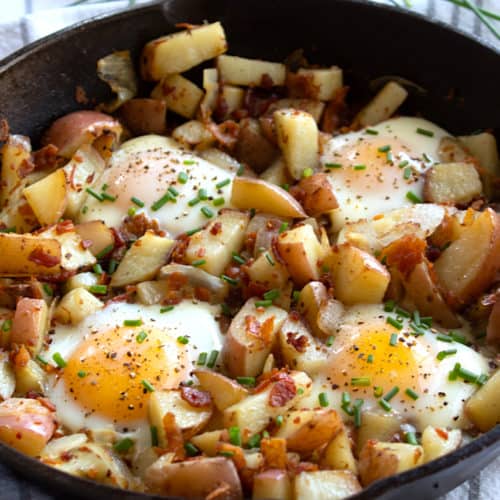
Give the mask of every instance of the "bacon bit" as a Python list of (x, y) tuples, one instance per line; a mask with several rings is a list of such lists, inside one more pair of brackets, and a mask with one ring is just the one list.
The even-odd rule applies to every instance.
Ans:
[(221, 222), (218, 222), (214, 223), (210, 230), (211, 235), (215, 235), (220, 234), (220, 233), (222, 230), (222, 226)]
[(274, 88), (274, 82), (272, 78), (269, 74), (265, 73), (264, 73), (261, 78), (260, 87), (266, 89), (271, 89), (273, 86)]
[(221, 484), (207, 495), (206, 494), (205, 500), (220, 500), (228, 498), (230, 498), (230, 496), (231, 486), (226, 482), (224, 480)]
[(301, 317), (299, 312), (294, 310), (291, 310), (289, 314), (289, 319), (295, 322), (296, 322), (300, 321)]
[(282, 257), (280, 251), (279, 253), (278, 237), (277, 235), (272, 238), (271, 243), (271, 248), (276, 261), (283, 265), (285, 265), (285, 261)]
[(61, 461), (65, 462), (69, 462), (74, 456), (70, 451), (63, 451), (60, 455), (59, 457)]
[(166, 294), (162, 301), (163, 306), (164, 305), (174, 305), (178, 304), (185, 298), (181, 290), (169, 290)]
[(207, 128), (212, 134), (215, 139), (219, 144), (221, 146), (230, 150), (233, 149), (237, 142), (239, 134), (239, 124), (231, 120), (227, 120), (218, 125), (214, 122), (211, 119), (204, 123)]
[(141, 237), (148, 231), (153, 231), (156, 235), (160, 235), (161, 231), (157, 220), (150, 220), (143, 212), (132, 217), (128, 216), (124, 221), (120, 227), (121, 236), (127, 241), (131, 241)]
[(212, 403), (210, 393), (206, 391), (201, 390), (187, 386), (181, 386), (181, 395), (182, 399), (192, 406), (198, 408), (202, 408), (211, 407)]
[(321, 130), (327, 133), (331, 133), (337, 130), (346, 122), (347, 106), (345, 100), (350, 87), (345, 86), (339, 89), (338, 89), (333, 98), (327, 105), (323, 114), (321, 126)]
[(74, 231), (75, 227), (73, 221), (69, 220), (65, 220), (60, 222), (55, 226), (55, 230), (58, 235)]
[(171, 273), (166, 279), (169, 290), (180, 290), (189, 283), (188, 277), (184, 273), (180, 272)]
[(8, 140), (10, 131), (8, 123), (6, 119), (0, 119), (0, 142), (5, 142)]
[(229, 107), (227, 102), (225, 98), (223, 97), (222, 86), (220, 86), (219, 91), (217, 96), (217, 100), (215, 108), (213, 112), (214, 119), (217, 121), (223, 121), (226, 117), (228, 113)]
[(395, 266), (403, 275), (408, 276), (415, 266), (424, 260), (425, 254), (426, 242), (423, 240), (418, 238), (414, 235), (407, 235), (391, 243), (383, 252), (383, 256), (386, 256), (388, 266)]
[(293, 346), (296, 351), (301, 353), (305, 352), (308, 345), (309, 345), (309, 341), (307, 337), (303, 335), (299, 336), (294, 332), (287, 332), (286, 337), (287, 335), (287, 343)]
[(29, 260), (41, 266), (49, 268), (53, 267), (60, 264), (61, 260), (60, 256), (56, 256), (46, 253), (42, 247), (37, 247), (32, 251), (28, 257), (28, 261)]
[(206, 250), (203, 246), (202, 248), (199, 248), (196, 253), (197, 257), (201, 258), (205, 256), (206, 252)]
[(49, 144), (39, 149), (33, 153), (33, 160), (36, 170), (50, 170), (57, 167), (62, 163), (63, 159), (58, 156), (58, 149), (54, 144)]
[(189, 243), (190, 239), (187, 235), (181, 235), (177, 240), (171, 254), (171, 261), (179, 263), (183, 263), (185, 261), (185, 257)]
[(271, 93), (265, 90), (257, 88), (249, 88), (246, 92), (244, 98), (244, 109), (248, 110), (250, 117), (258, 118), (265, 114), (272, 103), (276, 102), (281, 97), (275, 92)]
[(318, 464), (313, 463), (309, 462), (300, 462), (298, 463), (291, 463), (289, 469), (292, 474), (297, 475), (298, 475), (303, 472), (313, 472), (319, 470), (319, 468)]
[(272, 339), (272, 335), (274, 330), (274, 316), (271, 316), (265, 320), (261, 327), (260, 336), (263, 341), (267, 344), (270, 344)]
[(15, 366), (18, 367), (23, 367), (27, 366), (28, 362), (30, 361), (31, 357), (28, 351), (24, 345), (21, 345), (18, 351), (14, 353), (12, 361)]
[(282, 407), (288, 402), (295, 397), (297, 392), (297, 388), (293, 379), (287, 374), (281, 374), (283, 375), (280, 380), (278, 380), (272, 388), (269, 397), (269, 405), (274, 408), (277, 407)]
[(45, 397), (38, 395), (35, 399), (43, 406), (49, 410), (53, 412), (57, 411), (56, 410), (56, 407), (50, 400)]
[(309, 74), (299, 74), (290, 72), (287, 74), (286, 85), (289, 90), (290, 97), (294, 98), (317, 99), (320, 89), (320, 85), (315, 85), (313, 75)]
[(448, 440), (449, 434), (448, 436), (448, 432), (443, 429), (439, 428), (435, 428), (436, 434), (444, 440)]
[(243, 452), (242, 448), (238, 446), (233, 445), (229, 443), (219, 442), (216, 447), (217, 453), (224, 452), (229, 452), (233, 455), (230, 457), (239, 471), (246, 467), (246, 463)]
[(211, 294), (209, 289), (205, 287), (195, 287), (194, 290), (194, 295), (196, 299), (205, 302), (210, 302)]
[(252, 315), (248, 315), (244, 317), (245, 323), (245, 329), (247, 334), (260, 338), (261, 327), (261, 323), (257, 320), (255, 316)]
[(286, 469), (287, 464), (286, 441), (284, 438), (271, 438), (269, 439), (262, 439), (260, 444), (261, 450), (265, 463), (265, 467), (269, 469)]
[(166, 437), (167, 445), (167, 451), (175, 453), (175, 459), (180, 460), (185, 458), (184, 442), (181, 429), (179, 427), (176, 422), (175, 415), (169, 412), (164, 415), (162, 422)]
[(256, 243), (257, 233), (255, 232), (250, 232), (245, 236), (244, 246), (247, 251), (252, 254), (254, 253), (255, 243)]
[(78, 104), (80, 104), (85, 105), (89, 103), (89, 99), (88, 98), (85, 90), (81, 85), (77, 85), (75, 89), (75, 99)]
[(89, 248), (93, 245), (93, 242), (94, 241), (86, 239), (88, 240), (82, 240), (80, 244), (80, 245), (84, 251), (85, 250)]
[[(247, 299), (258, 296), (262, 296), (268, 289), (265, 285), (253, 281), (249, 281), (244, 290), (244, 298)], [(247, 265), (242, 266), (242, 270), (245, 274), (249, 270)]]
[(20, 167), (18, 172), (20, 177), (23, 178), (25, 177), (31, 173), (35, 170), (35, 163), (29, 159), (24, 159), (21, 163)]

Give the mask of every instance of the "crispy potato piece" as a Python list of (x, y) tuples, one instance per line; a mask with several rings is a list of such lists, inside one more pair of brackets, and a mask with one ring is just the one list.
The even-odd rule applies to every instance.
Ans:
[(274, 437), (270, 438), (261, 439), (260, 446), (266, 468), (279, 469), (285, 469), (288, 462), (286, 440), (283, 438)]
[(189, 147), (206, 148), (211, 146), (215, 143), (215, 139), (212, 133), (206, 128), (204, 124), (196, 120), (190, 120), (175, 128), (172, 133), (172, 137), (184, 145)]
[(54, 317), (59, 323), (76, 325), (84, 319), (98, 310), (104, 307), (104, 303), (84, 288), (74, 288), (65, 294), (54, 310)]
[(440, 142), (438, 152), (438, 158), (440, 163), (445, 163), (462, 162), (470, 160), (470, 156), (458, 139), (451, 137), (443, 137)]
[(70, 159), (80, 147), (86, 144), (91, 144), (98, 138), (103, 135), (109, 135), (114, 136), (115, 143), (119, 141), (122, 131), (122, 127), (118, 120), (109, 115), (94, 111), (86, 110), (81, 110), (64, 115), (53, 122), (42, 138), (42, 145), (54, 144), (58, 149), (58, 154), (66, 158)]
[(327, 174), (322, 173), (318, 173), (311, 176), (301, 179), (298, 185), (300, 192), (302, 206), (308, 215), (313, 216), (318, 216), (338, 207), (338, 203), (335, 196), (333, 186), (328, 179)]
[(296, 500), (340, 500), (355, 494), (361, 491), (361, 487), (356, 477), (352, 472), (345, 470), (327, 470), (323, 471), (303, 472), (296, 476), (294, 481), (295, 497)]
[(301, 205), (285, 190), (275, 185), (262, 180), (246, 177), (237, 177), (233, 179), (232, 187), (231, 204), (236, 207), (242, 209), (254, 209), (283, 217), (300, 218), (305, 218), (306, 215)]
[(67, 206), (67, 200), (66, 177), (63, 169), (58, 169), (44, 178), (24, 189), (23, 193), (41, 225), (48, 225), (57, 223), (62, 216)]
[(94, 221), (85, 222), (75, 226), (75, 230), (82, 240), (88, 242), (92, 243), (89, 248), (90, 252), (95, 256), (99, 255), (104, 249), (114, 245), (115, 242), (112, 230), (106, 226), (103, 221), (96, 220)]
[(166, 119), (167, 103), (161, 99), (137, 98), (129, 100), (122, 105), (120, 111), (121, 116), (127, 127), (134, 135), (157, 134), (164, 134), (166, 131)]
[(496, 296), (496, 301), (492, 308), (488, 319), (487, 326), (487, 342), (491, 344), (500, 344), (500, 291), (497, 291)]
[(319, 338), (325, 338), (329, 332), (325, 332), (318, 326), (318, 315), (322, 304), (326, 302), (329, 299), (327, 290), (324, 284), (318, 281), (311, 281), (304, 286), (300, 292), (299, 298), (297, 304), (298, 311), (304, 316), (314, 335)]
[(193, 370), (193, 374), (198, 378), (200, 384), (200, 388), (209, 392), (215, 405), (218, 410), (222, 411), (245, 398), (248, 394), (248, 390), (233, 380), (221, 374), (214, 371), (202, 369)]
[(89, 441), (86, 434), (82, 433), (77, 433), (53, 439), (45, 446), (40, 455), (41, 460), (50, 459), (56, 459), (60, 457), (60, 455), (69, 450), (75, 448), (82, 446)]
[(38, 400), (33, 399), (15, 398), (11, 398), (0, 403), (0, 441), (5, 443), (30, 456), (35, 456), (39, 455), (41, 451), (52, 436), (56, 427), (54, 413), (41, 404)]
[[(291, 108), (309, 113), (315, 120), (318, 124), (320, 120), (325, 107), (324, 103), (318, 100), (299, 98), (286, 98), (284, 99), (280, 99), (270, 104), (265, 116), (260, 118), (261, 124), (263, 124), (263, 120), (268, 121), (268, 115), (272, 115), (273, 112), (279, 109), (286, 109)], [(276, 141), (275, 135), (273, 130), (274, 141)], [(273, 126), (274, 129), (273, 121), (269, 121)], [(269, 120), (273, 120), (270, 117)]]
[(359, 466), (360, 475), (362, 484), (366, 486), (377, 480), (408, 470), (423, 464), (424, 460), (424, 453), (422, 447), (404, 443), (391, 443), (381, 442), (374, 440), (369, 440), (365, 445), (360, 453)]
[(356, 447), (358, 455), (369, 439), (374, 439), (378, 441), (388, 442), (392, 440), (396, 434), (400, 431), (402, 420), (397, 415), (376, 413), (369, 411), (363, 412), (362, 422), (357, 434)]
[[(234, 111), (239, 109), (242, 107), (245, 93), (245, 91), (241, 88), (229, 85), (223, 85), (221, 89), (220, 99), (221, 103), (220, 106), (223, 111), (221, 119), (229, 119)], [(240, 133), (241, 135), (241, 128)]]
[(259, 60), (226, 55), (222, 55), (217, 58), (217, 67), (220, 76), (220, 80), (226, 84), (245, 86), (260, 86), (269, 87), (270, 85), (277, 86), (285, 85), (286, 69), (284, 64)]
[(466, 414), (473, 423), (478, 428), (483, 432), (487, 432), (500, 422), (500, 400), (498, 396), (500, 389), (500, 370), (497, 370), (483, 386), (468, 399), (465, 405)]
[(15, 376), (12, 365), (10, 362), (8, 352), (2, 350), (0, 353), (0, 399), (5, 400), (12, 396), (14, 392), (16, 383)]
[(66, 293), (74, 289), (79, 288), (83, 288), (88, 291), (92, 286), (99, 284), (99, 276), (92, 272), (83, 272), (74, 275), (69, 278), (64, 285), (64, 290)]
[(337, 434), (329, 443), (324, 450), (319, 464), (337, 470), (348, 470), (357, 476), (358, 472), (357, 463), (353, 453), (352, 442), (345, 426), (343, 426)]
[(220, 21), (171, 34), (151, 41), (144, 47), (141, 57), (141, 74), (143, 79), (149, 81), (157, 81), (168, 75), (184, 72), (204, 61), (214, 58), (228, 50), (224, 31)]
[(423, 193), (425, 201), (433, 203), (464, 204), (469, 203), (480, 195), (482, 191), (482, 184), (478, 172), (472, 163), (463, 163), (441, 163), (433, 165), (426, 173)]
[(289, 184), (291, 180), (283, 158), (284, 157), (280, 156), (265, 170), (260, 174), (260, 178), (265, 181), (276, 185), (281, 186), (285, 184)]
[(265, 361), (273, 346), (280, 327), (287, 315), (286, 311), (275, 306), (271, 306), (264, 308), (256, 308), (256, 298), (250, 298), (233, 319), (226, 335), (222, 355), (224, 363), (230, 375), (235, 376), (256, 376), (261, 373)]
[(270, 469), (257, 473), (254, 477), (252, 495), (252, 500), (292, 500), (292, 489), (291, 482), (286, 470), (274, 469)]
[(431, 461), (453, 451), (459, 447), (462, 440), (462, 432), (458, 429), (448, 430), (436, 428), (429, 426), (423, 431), (422, 438), (422, 445), (424, 452), (425, 462)]
[(185, 254), (185, 261), (189, 264), (198, 261), (202, 258), (205, 262), (198, 267), (211, 274), (219, 276), (223, 273), (225, 268), (231, 263), (233, 253), (239, 253), (243, 245), (244, 235), (250, 218), (248, 213), (232, 210), (224, 210), (209, 223), (207, 227), (191, 236)]
[(206, 455), (212, 457), (217, 455), (220, 442), (221, 435), (223, 431), (221, 430), (216, 430), (212, 431), (208, 431), (191, 437), (191, 442)]
[(168, 282), (165, 280), (161, 280), (159, 281), (148, 281), (142, 282), (137, 284), (136, 289), (137, 298), (140, 303), (146, 305), (158, 304), (164, 298), (168, 291)]
[(10, 135), (0, 151), (1, 153), (2, 167), (0, 171), (0, 206), (4, 206), (12, 192), (23, 182), (23, 169), (31, 160), (31, 145), (28, 137), (17, 135)]
[(14, 365), (14, 371), (16, 379), (16, 394), (24, 396), (28, 392), (32, 391), (43, 394), (44, 390), (46, 377), (45, 372), (36, 362), (31, 359), (24, 365)]
[(360, 128), (375, 125), (391, 117), (396, 110), (398, 109), (408, 96), (408, 92), (402, 86), (395, 82), (391, 81), (385, 85), (373, 99), (359, 112), (354, 121)]
[(209, 148), (203, 150), (199, 152), (199, 156), (208, 161), (218, 166), (227, 170), (232, 173), (236, 173), (241, 166), (239, 162), (233, 157), (221, 150), (216, 148)]
[(271, 250), (262, 253), (251, 263), (247, 270), (247, 274), (252, 282), (262, 285), (268, 290), (275, 289), (283, 289), (288, 281), (289, 275), (287, 268), (281, 261), (277, 259), (275, 253)]
[(284, 413), (289, 409), (294, 406), (304, 397), (308, 395), (311, 390), (311, 379), (303, 372), (296, 372), (292, 371), (289, 375), (294, 382), (296, 389), (296, 393), (281, 406), (270, 406), (270, 398), (273, 389), (280, 381), (273, 381), (267, 386), (258, 392), (251, 395), (239, 402), (227, 408), (224, 412), (224, 423), (225, 427), (237, 426), (241, 429), (247, 429), (251, 434), (259, 432), (265, 428), (271, 420)]
[(500, 175), (500, 162), (496, 139), (491, 133), (483, 132), (483, 133), (467, 136), (462, 136), (458, 137), (459, 141), (466, 147), (479, 162), (481, 166), (492, 174), (496, 176)]
[(273, 114), (279, 146), (281, 150), (290, 174), (294, 179), (298, 179), (302, 178), (304, 170), (308, 168), (314, 169), (317, 165), (319, 157), (318, 127), (313, 117), (308, 113), (294, 109), (284, 109), (277, 111)]
[(332, 99), (337, 91), (343, 86), (343, 72), (339, 67), (333, 66), (329, 68), (311, 69), (300, 68), (297, 73), (297, 74), (310, 79), (312, 88), (314, 89), (313, 95), (308, 95), (307, 97), (324, 101), (328, 101)]
[(47, 332), (48, 326), (48, 308), (46, 302), (41, 299), (23, 298), (18, 301), (12, 325), (11, 334), (11, 343), (19, 345), (24, 344), (32, 356), (36, 356), (40, 352), (44, 338)]
[(216, 68), (207, 68), (203, 70), (203, 88), (205, 92), (204, 96), (200, 104), (200, 110), (203, 116), (206, 114), (210, 114), (215, 108), (217, 103), (219, 92), (219, 85), (218, 72)]
[(335, 259), (335, 263), (332, 270), (332, 275), (336, 296), (343, 304), (350, 305), (358, 303), (378, 303), (382, 302), (390, 280), (390, 275), (386, 268), (373, 256), (347, 243), (336, 246), (334, 251)]
[(110, 284), (113, 287), (122, 287), (126, 285), (133, 284), (153, 278), (166, 261), (169, 252), (174, 245), (174, 241), (168, 238), (155, 235), (152, 231), (147, 231), (142, 237), (135, 241), (126, 254), (113, 275)]
[(493, 281), (497, 272), (500, 268), (500, 217), (492, 209), (488, 208), (477, 217), (471, 225), (464, 228), (458, 239), (451, 243), (435, 262), (434, 266), (439, 282), (444, 288), (457, 307), (470, 302), (477, 298)]
[(336, 411), (332, 409), (321, 409), (319, 410), (300, 410), (292, 411), (287, 414), (275, 437), (286, 439), (287, 446), (287, 450), (297, 452), (306, 456), (330, 441), (334, 436), (340, 432), (343, 427), (342, 420)]
[(162, 101), (166, 103), (167, 108), (188, 119), (193, 118), (203, 97), (203, 91), (196, 85), (189, 80), (178, 74), (165, 77), (151, 92), (151, 98)]
[(146, 470), (145, 477), (145, 484), (148, 492), (168, 496), (188, 498), (206, 498), (215, 492), (221, 492), (219, 498), (225, 498), (233, 500), (243, 500), (243, 494), (237, 470), (232, 460), (222, 457), (216, 457), (212, 458), (202, 457), (183, 462), (169, 463), (161, 458)]

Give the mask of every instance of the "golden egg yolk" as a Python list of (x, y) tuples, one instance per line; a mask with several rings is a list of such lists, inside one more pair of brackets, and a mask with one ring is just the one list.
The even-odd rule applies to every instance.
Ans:
[(404, 391), (408, 388), (420, 393), (421, 387), (419, 376), (418, 364), (411, 346), (416, 341), (410, 336), (406, 337), (399, 330), (381, 321), (374, 324), (362, 326), (354, 331), (347, 331), (340, 338), (336, 338), (335, 343), (339, 346), (330, 356), (328, 374), (330, 382), (340, 390), (352, 392), (361, 397), (372, 397), (377, 388), (385, 394), (395, 387), (399, 387), (398, 399), (408, 398)]
[(89, 413), (105, 417), (119, 423), (126, 423), (146, 418), (148, 405), (149, 393), (153, 390), (177, 388), (180, 382), (186, 379), (188, 372), (188, 359), (185, 346), (167, 334), (158, 330), (140, 327), (136, 328), (117, 327), (113, 329), (91, 335), (83, 341), (69, 359), (62, 375), (66, 388), (76, 402)]

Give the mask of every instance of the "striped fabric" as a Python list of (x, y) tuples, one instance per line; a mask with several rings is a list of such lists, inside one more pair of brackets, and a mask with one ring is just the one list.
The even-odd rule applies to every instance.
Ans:
[[(97, 15), (122, 9), (128, 5), (128, 1), (111, 1), (73, 7), (66, 7), (75, 0), (9, 0), (2, 1), (0, 17), (0, 59), (28, 43), (81, 20)], [(500, 50), (500, 42), (479, 20), (472, 12), (457, 6), (445, 0), (412, 0), (412, 9), (433, 18), (439, 19), (462, 30), (481, 38)], [(444, 496), (442, 500), (492, 500), (500, 498), (500, 456), (478, 475)], [(0, 499), (11, 500), (48, 500), (56, 498), (45, 493), (0, 464)], [(500, 11), (500, 0), (475, 0), (478, 6), (495, 11)], [(389, 0), (373, 0), (382, 3), (395, 4)], [(500, 30), (500, 23), (496, 21), (496, 26)], [(142, 3), (147, 0), (139, 0), (135, 3)], [(402, 5), (404, 0), (396, 0)]]

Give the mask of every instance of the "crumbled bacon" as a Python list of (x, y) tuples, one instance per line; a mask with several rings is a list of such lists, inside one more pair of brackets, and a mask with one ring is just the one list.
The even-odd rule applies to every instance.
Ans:
[(192, 387), (186, 386), (181, 386), (181, 398), (192, 406), (198, 408), (211, 407), (211, 397), (209, 392), (200, 390)]
[(36, 169), (45, 169), (50, 170), (56, 167), (61, 163), (61, 159), (58, 155), (58, 149), (54, 144), (49, 144), (39, 149), (33, 153), (33, 161)]
[(287, 88), (289, 89), (290, 97), (294, 98), (313, 99), (317, 99), (320, 88), (319, 85), (314, 85), (314, 79), (312, 74), (300, 74), (289, 72), (287, 75)]
[(221, 222), (217, 222), (213, 224), (210, 230), (210, 232), (212, 235), (216, 235), (220, 233), (222, 229), (222, 225)]
[(72, 221), (68, 219), (60, 222), (56, 225), (55, 230), (56, 234), (60, 235), (65, 233), (74, 231), (75, 227), (73, 221)]
[(5, 142), (8, 140), (9, 134), (9, 126), (7, 120), (3, 119), (0, 119), (0, 142)]
[(141, 237), (149, 230), (158, 235), (165, 235), (161, 231), (157, 220), (150, 220), (145, 214), (141, 213), (130, 217), (130, 216), (125, 219), (120, 228), (121, 236), (127, 241), (131, 241)]
[(272, 407), (281, 407), (294, 398), (297, 392), (297, 388), (294, 381), (290, 375), (286, 374), (282, 374), (281, 378), (275, 383), (270, 392), (269, 399), (269, 405)]
[(244, 107), (248, 112), (251, 117), (257, 118), (265, 114), (271, 104), (279, 100), (280, 96), (276, 93), (271, 93), (265, 90), (257, 88), (249, 88), (246, 92), (244, 98)]
[(166, 437), (167, 445), (167, 451), (174, 452), (176, 459), (181, 460), (185, 458), (184, 443), (182, 432), (176, 422), (175, 415), (169, 412), (164, 415), (162, 422)]
[(60, 256), (57, 256), (46, 253), (42, 247), (37, 247), (32, 251), (28, 257), (28, 261), (29, 260), (41, 266), (49, 268), (60, 264), (61, 260)]
[(35, 163), (30, 159), (24, 159), (21, 163), (21, 164), (18, 171), (20, 177), (23, 178), (27, 176), (35, 170)]
[(448, 433), (446, 430), (439, 428), (435, 428), (436, 434), (438, 434), (442, 439), (447, 440), (448, 440)]
[(261, 325), (261, 323), (257, 320), (255, 316), (251, 315), (248, 315), (244, 317), (245, 323), (245, 329), (248, 334), (256, 337), (260, 337)]
[(402, 274), (406, 276), (414, 269), (416, 265), (423, 261), (425, 254), (426, 242), (423, 240), (418, 238), (414, 235), (407, 235), (392, 243), (384, 250), (384, 254), (386, 257), (386, 261), (389, 266), (395, 266)]
[(332, 133), (341, 127), (345, 121), (347, 113), (347, 106), (345, 100), (350, 87), (344, 86), (338, 90), (332, 100), (327, 105), (323, 114), (321, 130), (328, 133)]
[(288, 344), (292, 345), (296, 351), (301, 353), (305, 352), (309, 342), (307, 337), (303, 335), (299, 335), (294, 332), (287, 332), (286, 336)]
[(221, 146), (228, 149), (232, 149), (236, 144), (238, 139), (239, 131), (239, 124), (231, 120), (227, 120), (218, 125), (218, 124), (210, 120), (205, 122), (206, 127), (212, 134), (215, 139), (219, 144)]

